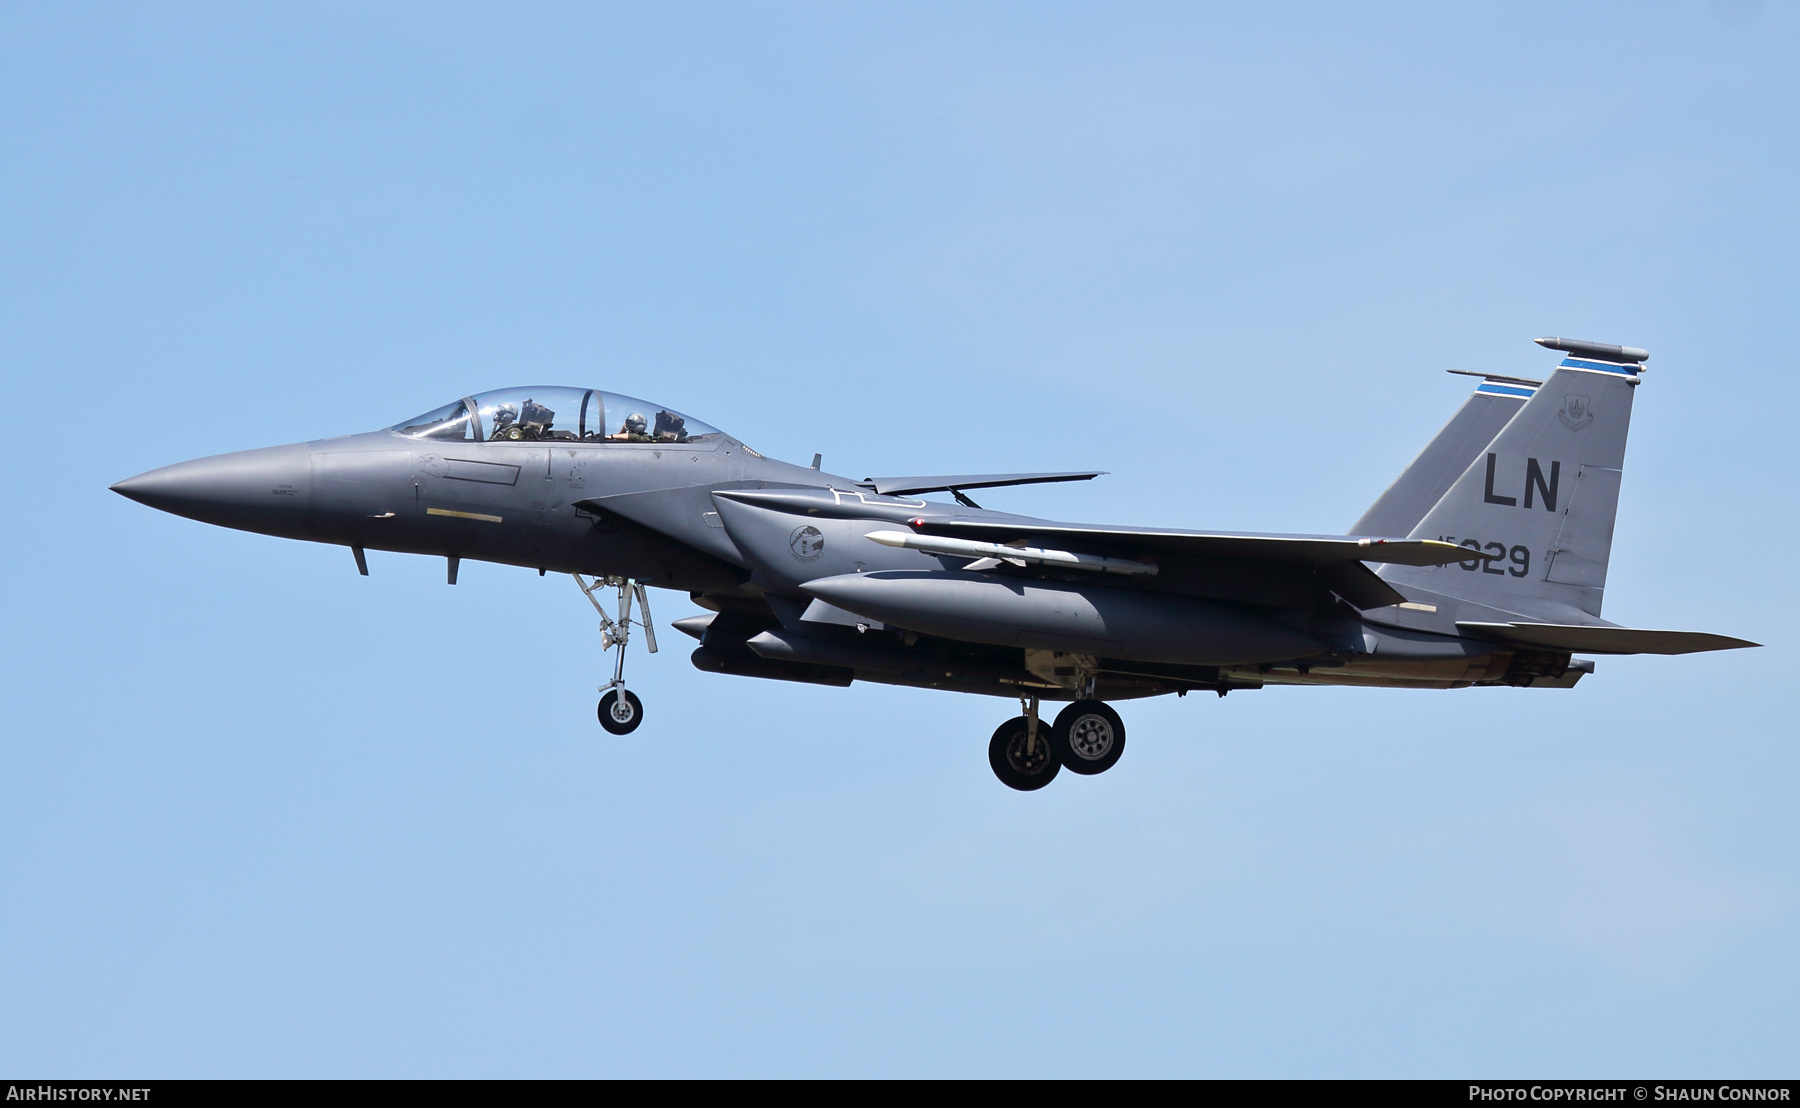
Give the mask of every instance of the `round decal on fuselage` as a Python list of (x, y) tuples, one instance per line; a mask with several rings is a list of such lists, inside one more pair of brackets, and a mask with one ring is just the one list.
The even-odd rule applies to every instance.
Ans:
[(790, 550), (796, 559), (803, 562), (810, 562), (819, 558), (823, 552), (825, 541), (821, 531), (812, 525), (804, 525), (795, 529), (790, 537)]

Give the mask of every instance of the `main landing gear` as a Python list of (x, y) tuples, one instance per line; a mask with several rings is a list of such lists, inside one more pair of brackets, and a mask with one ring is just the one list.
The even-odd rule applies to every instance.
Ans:
[(1062, 767), (1081, 775), (1098, 775), (1116, 764), (1124, 750), (1125, 728), (1119, 715), (1105, 703), (1092, 699), (1077, 700), (1061, 710), (1053, 724), (1046, 724), (1038, 718), (1038, 697), (1021, 698), (1025, 714), (1001, 724), (989, 743), (989, 763), (1001, 783), (1019, 791), (1033, 791), (1048, 785)]
[(1018, 791), (1033, 791), (1044, 787), (1054, 779), (1061, 767), (1053, 751), (1049, 734), (1050, 729), (1037, 718), (1037, 697), (1032, 697), (1026, 705), (1026, 714), (1007, 721), (994, 732), (989, 744), (989, 758), (992, 769), (1003, 784)]
[[(601, 726), (612, 735), (630, 734), (641, 724), (644, 712), (640, 699), (625, 687), (623, 675), (626, 648), (634, 621), (643, 630), (649, 653), (656, 653), (657, 647), (644, 584), (622, 577), (596, 578), (591, 585), (578, 574), (571, 574), (578, 586), (599, 614), (603, 651), (618, 647), (612, 683), (600, 687), (603, 694), (596, 712)], [(617, 587), (617, 617), (609, 616), (596, 595), (601, 588), (608, 585)], [(632, 605), (634, 597), (642, 614), (641, 620), (632, 619)]]

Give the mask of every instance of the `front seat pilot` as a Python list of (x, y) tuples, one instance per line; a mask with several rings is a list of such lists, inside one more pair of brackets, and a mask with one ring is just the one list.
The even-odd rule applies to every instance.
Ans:
[(648, 432), (648, 422), (644, 414), (633, 412), (625, 419), (623, 427), (620, 432), (609, 437), (609, 441), (642, 442), (648, 442), (653, 441)]

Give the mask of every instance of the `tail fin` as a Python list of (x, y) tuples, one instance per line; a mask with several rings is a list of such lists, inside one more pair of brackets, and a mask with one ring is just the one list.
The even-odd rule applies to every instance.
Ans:
[(1482, 383), (1407, 468), (1348, 531), (1351, 536), (1406, 537), (1543, 382), (1450, 369), (1451, 373), (1483, 377)]
[(1408, 534), (1413, 538), (1439, 538), (1498, 556), (1495, 560), (1477, 559), (1440, 568), (1384, 567), (1379, 575), (1401, 588), (1410, 585), (1543, 621), (1579, 623), (1600, 616), (1633, 398), (1647, 351), (1560, 339), (1539, 339), (1541, 345), (1572, 352)]

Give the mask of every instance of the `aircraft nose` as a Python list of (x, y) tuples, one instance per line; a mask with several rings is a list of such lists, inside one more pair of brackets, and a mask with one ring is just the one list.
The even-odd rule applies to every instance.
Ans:
[(170, 465), (112, 484), (110, 490), (147, 506), (189, 518), (232, 528), (285, 535), (301, 529), (310, 495), (311, 452), (304, 443), (218, 455)]

